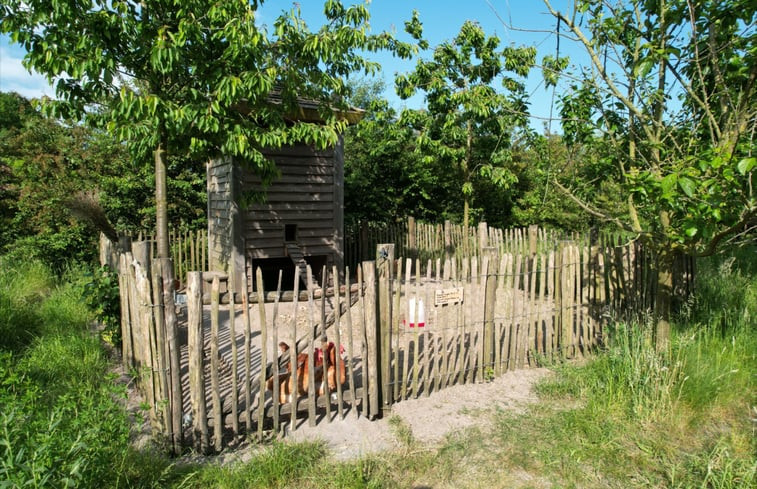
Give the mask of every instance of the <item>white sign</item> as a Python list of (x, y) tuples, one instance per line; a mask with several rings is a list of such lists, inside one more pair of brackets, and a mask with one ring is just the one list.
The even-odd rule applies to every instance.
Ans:
[(463, 287), (456, 287), (458, 288), (440, 289), (435, 290), (435, 304), (436, 306), (452, 304), (459, 303), (463, 302)]

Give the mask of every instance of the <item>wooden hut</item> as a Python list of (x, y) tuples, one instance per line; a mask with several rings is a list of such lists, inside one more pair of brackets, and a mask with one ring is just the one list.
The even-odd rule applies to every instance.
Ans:
[[(299, 267), (304, 278), (306, 264), (310, 264), (318, 277), (323, 266), (336, 265), (341, 271), (343, 264), (344, 166), (342, 137), (335, 146), (321, 151), (306, 145), (296, 145), (274, 150), (262, 150), (263, 154), (274, 161), (281, 174), (268, 188), (262, 189), (260, 178), (227, 157), (212, 160), (207, 164), (209, 271), (225, 273), (234, 283), (234, 290), (241, 292), (243, 285), (249, 293), (253, 288), (252, 279), (254, 270), (259, 267), (272, 273), (281, 269), (287, 273), (286, 279), (293, 275), (295, 267)], [(314, 103), (300, 102), (299, 120), (318, 121), (317, 107)], [(262, 192), (265, 196), (265, 202), (251, 204), (245, 208), (241, 204), (242, 196), (249, 191)], [(355, 109), (345, 115), (349, 122), (356, 123), (363, 114)], [(247, 269), (248, 284), (242, 284), (242, 269)], [(266, 289), (276, 288), (270, 278), (265, 285)], [(285, 280), (285, 286), (291, 286), (292, 280)]]

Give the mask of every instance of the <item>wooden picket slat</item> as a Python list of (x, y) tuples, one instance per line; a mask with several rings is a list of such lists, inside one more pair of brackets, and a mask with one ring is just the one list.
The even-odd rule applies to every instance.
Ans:
[(265, 382), (266, 384), (265, 372), (267, 361), (268, 338), (265, 305), (265, 295), (262, 274), (262, 270), (258, 267), (255, 273), (257, 293), (258, 308), (260, 335), (260, 360), (261, 370), (258, 378), (257, 415), (258, 413), (257, 426), (257, 430), (258, 436), (262, 438), (263, 434), (264, 420), (266, 401), (266, 397)]
[(220, 283), (218, 277), (214, 277), (211, 286), (211, 337), (210, 341), (211, 351), (211, 380), (213, 421), (213, 437), (215, 450), (220, 452), (222, 448), (223, 428), (223, 415), (220, 394), (219, 363), (219, 313), (220, 291)]
[[(243, 417), (247, 434), (252, 433), (253, 429), (252, 422), (252, 395), (251, 391), (252, 383), (251, 377), (252, 373), (251, 366), (251, 326), (249, 306), (249, 300), (247, 290), (243, 290), (242, 295), (243, 323), (244, 327), (244, 343), (243, 347), (244, 375), (243, 395), (245, 411)], [(246, 289), (247, 279), (247, 272), (243, 268), (242, 275), (243, 279), (242, 281)]]

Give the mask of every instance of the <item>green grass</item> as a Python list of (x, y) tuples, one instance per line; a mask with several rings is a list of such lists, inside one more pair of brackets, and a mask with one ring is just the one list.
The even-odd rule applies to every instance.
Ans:
[(0, 478), (2, 487), (46, 487), (107, 486), (112, 479), (111, 466), (122, 460), (128, 448), (129, 429), (126, 413), (117, 400), (126, 394), (107, 374), (108, 362), (97, 337), (89, 333), (92, 315), (83, 302), (80, 287), (65, 281), (56, 286), (57, 279), (40, 263), (12, 264), (0, 258), (0, 327), (3, 333), (0, 345)]

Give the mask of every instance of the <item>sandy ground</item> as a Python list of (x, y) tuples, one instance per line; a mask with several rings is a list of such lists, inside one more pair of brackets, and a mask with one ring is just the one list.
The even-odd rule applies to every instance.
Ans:
[[(498, 408), (517, 412), (537, 400), (532, 388), (537, 381), (550, 373), (548, 369), (536, 368), (508, 372), (490, 383), (460, 385), (434, 392), (430, 396), (404, 401), (393, 405), (391, 413), (380, 420), (370, 421), (363, 417), (357, 418), (354, 412), (347, 412), (344, 420), (334, 419), (330, 423), (323, 419), (316, 427), (308, 426), (306, 421), (300, 420), (295, 432), (287, 429), (285, 440), (291, 442), (321, 440), (325, 442), (336, 460), (349, 460), (395, 448), (398, 444), (388, 419), (398, 415), (411, 430), (414, 438), (422, 444), (435, 444), (441, 442), (449, 434), (483, 422), (482, 411), (490, 412)], [(255, 445), (220, 456), (223, 463), (247, 460), (256, 449)]]

